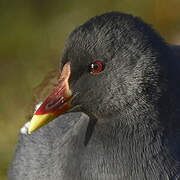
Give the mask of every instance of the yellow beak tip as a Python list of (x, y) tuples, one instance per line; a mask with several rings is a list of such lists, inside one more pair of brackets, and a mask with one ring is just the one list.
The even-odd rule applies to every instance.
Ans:
[(54, 119), (55, 119), (56, 116), (52, 113), (47, 113), (49, 114), (38, 115), (34, 115), (31, 120), (30, 123), (29, 127), (28, 128), (28, 134), (30, 134), (41, 127), (48, 123)]
[(29, 128), (28, 129), (28, 134), (30, 135), (33, 131)]

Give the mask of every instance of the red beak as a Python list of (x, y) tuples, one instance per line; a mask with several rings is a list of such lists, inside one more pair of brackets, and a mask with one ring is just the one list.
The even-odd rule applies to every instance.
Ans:
[(64, 113), (69, 109), (70, 109), (72, 100), (73, 98), (71, 90), (69, 88), (69, 83), (68, 81), (70, 77), (71, 72), (70, 67), (70, 62), (67, 62), (64, 66), (57, 85), (52, 92), (41, 105), (37, 111), (35, 113), (32, 118), (28, 129), (28, 133), (30, 134), (34, 131), (38, 129), (42, 126), (46, 124), (54, 119), (58, 116)]

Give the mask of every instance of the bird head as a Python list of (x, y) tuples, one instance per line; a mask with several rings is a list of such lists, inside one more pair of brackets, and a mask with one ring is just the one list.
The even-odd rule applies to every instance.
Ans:
[[(61, 58), (61, 63), (60, 70), (61, 74), (57, 85), (51, 93), (34, 114), (29, 127), (29, 134), (64, 113), (71, 111), (82, 111), (101, 122), (121, 115), (125, 118), (129, 111), (133, 109), (135, 111), (142, 106), (146, 107), (149, 102), (157, 102), (160, 97), (162, 88), (162, 76), (160, 76), (162, 70), (161, 65), (162, 58), (167, 58), (166, 45), (157, 33), (153, 31), (151, 27), (143, 22), (138, 18), (126, 14), (111, 12), (93, 18), (77, 28), (69, 35), (63, 52)], [(131, 123), (130, 121), (125, 123)]]

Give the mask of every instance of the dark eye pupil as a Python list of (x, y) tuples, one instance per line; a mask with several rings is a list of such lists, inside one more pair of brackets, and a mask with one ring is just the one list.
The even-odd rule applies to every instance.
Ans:
[(93, 69), (96, 70), (98, 70), (100, 68), (99, 64), (94, 64), (94, 65)]
[(95, 74), (96, 74), (102, 71), (104, 68), (103, 64), (99, 61), (97, 61), (91, 64), (90, 65), (89, 72)]

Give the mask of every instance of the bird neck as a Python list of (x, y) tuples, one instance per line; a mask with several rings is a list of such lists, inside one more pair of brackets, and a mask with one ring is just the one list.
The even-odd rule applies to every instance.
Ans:
[[(118, 123), (102, 124), (97, 123), (92, 136), (86, 148), (86, 157), (88, 156), (89, 163), (92, 164), (92, 169), (94, 169), (94, 172), (101, 172), (106, 175), (109, 174), (109, 179), (128, 179), (131, 177), (137, 177), (134, 179), (148, 179), (155, 178), (165, 179), (174, 177), (174, 175), (179, 170), (179, 166), (172, 156), (172, 152), (168, 145), (168, 137), (166, 133), (162, 127), (158, 126), (153, 128), (144, 123), (133, 126), (123, 125)], [(117, 122), (117, 118), (111, 121)]]

